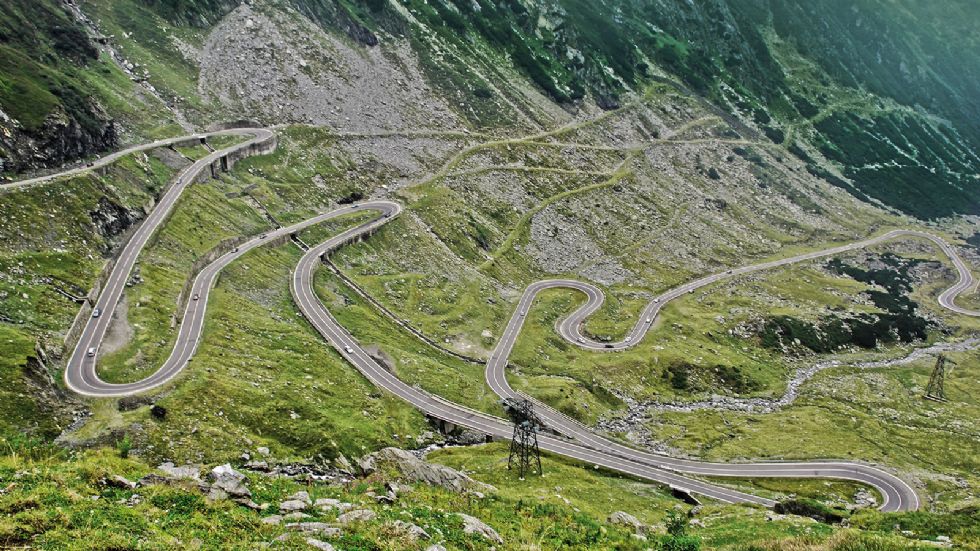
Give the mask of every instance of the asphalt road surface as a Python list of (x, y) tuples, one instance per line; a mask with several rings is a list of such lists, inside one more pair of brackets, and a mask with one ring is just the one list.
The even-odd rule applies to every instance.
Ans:
[[(252, 128), (231, 130), (222, 132), (253, 137), (249, 140), (209, 154), (181, 171), (175, 182), (162, 196), (152, 211), (123, 247), (94, 307), (106, 315), (89, 318), (81, 332), (78, 342), (66, 366), (64, 376), (67, 386), (78, 393), (93, 396), (121, 396), (146, 390), (169, 380), (185, 365), (175, 361), (179, 358), (190, 358), (196, 346), (196, 339), (188, 339), (188, 326), (200, 326), (201, 322), (196, 316), (198, 308), (202, 319), (205, 305), (202, 301), (192, 301), (184, 315), (191, 314), (186, 323), (182, 324), (181, 333), (184, 338), (178, 337), (174, 354), (162, 368), (148, 378), (138, 382), (120, 385), (110, 385), (99, 380), (96, 374), (96, 360), (98, 351), (112, 318), (112, 314), (125, 289), (125, 284), (141, 251), (150, 238), (166, 219), (184, 190), (202, 170), (224, 155), (273, 138), (274, 134), (267, 129)], [(78, 171), (77, 169), (61, 175), (69, 175)], [(45, 178), (53, 179), (56, 174)]]
[(701, 278), (674, 288), (654, 298), (644, 309), (636, 323), (623, 340), (611, 343), (600, 343), (582, 335), (581, 327), (585, 319), (601, 307), (605, 296), (601, 290), (590, 284), (573, 280), (546, 280), (533, 283), (527, 287), (501, 337), (487, 362), (485, 377), (488, 384), (495, 393), (503, 398), (532, 399), (535, 403), (535, 411), (548, 427), (591, 448), (679, 472), (728, 477), (786, 477), (799, 478), (816, 477), (848, 479), (867, 483), (877, 488), (885, 498), (880, 508), (885, 511), (912, 510), (919, 508), (919, 501), (914, 489), (897, 477), (873, 466), (850, 462), (818, 461), (713, 464), (672, 458), (639, 450), (601, 436), (590, 428), (542, 403), (514, 390), (506, 380), (505, 372), (510, 354), (536, 296), (545, 289), (564, 288), (578, 290), (586, 295), (587, 301), (569, 316), (558, 321), (556, 331), (571, 344), (596, 351), (616, 351), (635, 346), (653, 325), (662, 307), (672, 300), (724, 279), (868, 247), (898, 238), (917, 237), (931, 240), (950, 258), (958, 272), (958, 282), (938, 296), (940, 305), (961, 314), (980, 316), (980, 312), (960, 308), (954, 304), (956, 296), (974, 285), (975, 280), (963, 261), (945, 241), (928, 233), (906, 230), (895, 230), (867, 240), (778, 260), (733, 269)]
[[(195, 279), (190, 294), (199, 298), (188, 300), (173, 351), (160, 369), (141, 381), (123, 384), (105, 383), (96, 373), (97, 353), (138, 254), (156, 229), (163, 223), (185, 187), (200, 171), (223, 154), (272, 137), (271, 131), (260, 129), (238, 129), (221, 132), (253, 135), (252, 140), (209, 155), (185, 169), (125, 246), (95, 306), (105, 315), (89, 318), (65, 371), (66, 386), (80, 394), (97, 397), (125, 396), (147, 391), (169, 382), (192, 360), (202, 333), (209, 293), (222, 269), (252, 249), (329, 219), (361, 210), (378, 212), (377, 217), (315, 246), (304, 254), (293, 274), (290, 287), (300, 311), (330, 344), (374, 384), (395, 394), (428, 415), (507, 440), (513, 431), (509, 421), (450, 402), (404, 383), (376, 362), (332, 316), (314, 292), (313, 276), (323, 256), (353, 240), (362, 238), (401, 213), (400, 204), (386, 201), (368, 201), (322, 214), (303, 222), (255, 237), (206, 266)], [(921, 506), (914, 490), (901, 479), (875, 466), (841, 461), (738, 463), (720, 464), (670, 458), (630, 447), (599, 435), (590, 428), (538, 402), (537, 411), (548, 427), (562, 436), (539, 435), (540, 448), (589, 464), (675, 487), (726, 502), (772, 506), (774, 501), (690, 478), (680, 473), (727, 477), (837, 478), (863, 482), (877, 488), (885, 499), (880, 508), (885, 511), (914, 510)], [(965, 264), (945, 241), (924, 232), (896, 230), (875, 238), (851, 244), (711, 275), (667, 291), (649, 303), (625, 340), (617, 343), (598, 343), (581, 335), (581, 322), (602, 305), (603, 293), (590, 284), (569, 280), (547, 280), (529, 285), (487, 364), (486, 379), (500, 397), (524, 397), (511, 388), (504, 377), (507, 360), (536, 295), (543, 289), (560, 287), (580, 290), (589, 298), (585, 304), (556, 325), (559, 334), (576, 345), (597, 350), (620, 350), (635, 345), (648, 331), (662, 306), (668, 301), (725, 278), (863, 248), (892, 239), (914, 236), (932, 240), (948, 255), (959, 273), (959, 281), (939, 296), (940, 305), (968, 316), (979, 313), (955, 306), (955, 297), (975, 283)], [(83, 168), (11, 185), (28, 185), (90, 169)], [(168, 139), (114, 154), (113, 159), (125, 153), (168, 144)]]
[[(0, 184), (0, 192), (19, 188), (48, 183), (54, 180), (84, 173), (109, 165), (121, 158), (132, 153), (164, 147), (190, 139), (199, 138), (204, 138), (221, 135), (254, 136), (262, 135), (271, 136), (271, 131), (261, 128), (234, 128), (224, 130), (209, 132), (186, 136), (163, 139), (152, 142), (132, 146), (107, 155), (94, 161), (89, 164), (51, 174), (14, 182)], [(235, 146), (222, 151), (226, 152), (240, 148), (240, 146)], [(213, 161), (217, 157), (211, 157)]]

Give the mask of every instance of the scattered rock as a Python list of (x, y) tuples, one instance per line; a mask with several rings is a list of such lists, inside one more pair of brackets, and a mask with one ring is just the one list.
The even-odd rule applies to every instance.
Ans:
[(283, 517), (280, 515), (272, 515), (264, 518), (260, 521), (264, 524), (279, 524), (283, 521)]
[(286, 513), (291, 512), (302, 511), (306, 510), (309, 505), (307, 502), (300, 500), (288, 500), (281, 503), (279, 508), (280, 512)]
[(321, 522), (301, 522), (297, 523), (290, 523), (286, 525), (286, 528), (290, 530), (306, 533), (313, 533), (325, 537), (336, 537), (341, 535), (341, 530), (338, 528), (329, 524)]
[(314, 538), (308, 538), (305, 540), (307, 544), (316, 549), (324, 551), (334, 551), (334, 547), (330, 544), (326, 542), (321, 541)]
[(356, 509), (343, 514), (336, 519), (339, 524), (346, 525), (352, 522), (366, 522), (375, 519), (377, 515), (374, 511), (366, 509)]
[(412, 523), (405, 522), (400, 520), (396, 520), (390, 524), (398, 531), (406, 534), (414, 541), (421, 539), (429, 539), (430, 537), (426, 531), (420, 527)]
[(137, 487), (137, 483), (119, 475), (114, 475), (109, 478), (105, 480), (105, 485), (116, 488), (133, 490)]
[(248, 498), (235, 498), (234, 502), (245, 507), (253, 510), (260, 511), (264, 510), (268, 505), (267, 503), (265, 507), (256, 503), (252, 500)]
[(270, 469), (268, 463), (264, 461), (248, 461), (244, 466), (246, 469), (254, 471), (263, 472), (268, 472)]
[(256, 451), (259, 455), (263, 456), (267, 456), (266, 457), (270, 455), (270, 451), (269, 448), (265, 447), (258, 447)]
[(341, 512), (345, 512), (354, 509), (354, 505), (350, 503), (331, 498), (317, 499), (314, 505), (321, 510), (326, 511), (326, 510), (335, 509)]
[(241, 498), (251, 497), (251, 491), (246, 487), (245, 483), (246, 479), (245, 475), (235, 470), (228, 463), (214, 468), (209, 475), (209, 479), (211, 482), (211, 489), (208, 497), (211, 499), (220, 499), (230, 496)]
[(175, 479), (185, 479), (200, 482), (201, 478), (200, 472), (202, 468), (198, 465), (192, 465), (176, 466), (171, 462), (165, 462), (157, 467), (157, 469), (163, 472), (169, 477)]
[(632, 528), (635, 532), (640, 533), (643, 529), (643, 524), (634, 516), (622, 511), (617, 511), (611, 514), (610, 514), (607, 520), (610, 524), (625, 526)]
[(346, 457), (342, 453), (334, 460), (334, 464), (337, 469), (343, 472), (350, 474), (354, 474), (354, 467)]
[(471, 534), (475, 534), (483, 537), (488, 540), (501, 544), (503, 543), (502, 537), (492, 528), (477, 518), (461, 513), (455, 513), (464, 521), (464, 533)]

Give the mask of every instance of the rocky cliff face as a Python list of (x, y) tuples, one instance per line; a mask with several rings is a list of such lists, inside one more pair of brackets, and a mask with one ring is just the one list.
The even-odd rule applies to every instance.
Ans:
[(0, 111), (0, 172), (12, 172), (17, 173), (41, 168), (56, 167), (75, 160), (110, 150), (119, 145), (115, 123), (99, 105), (93, 102), (89, 107), (89, 111), (93, 116), (85, 126), (74, 116), (61, 107), (46, 118), (40, 128), (31, 130), (23, 128), (18, 121), (5, 117)]
[(104, 151), (117, 145), (117, 134), (113, 119), (103, 106), (98, 95), (88, 84), (84, 73), (98, 58), (99, 51), (87, 31), (72, 12), (73, 5), (52, 0), (10, 0), (0, 15), (0, 97), (0, 173), (21, 172), (27, 170), (57, 166), (69, 161)]

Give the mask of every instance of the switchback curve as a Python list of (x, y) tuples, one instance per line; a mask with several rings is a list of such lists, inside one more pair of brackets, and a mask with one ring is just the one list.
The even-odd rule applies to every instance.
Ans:
[[(928, 233), (910, 230), (893, 230), (880, 236), (849, 244), (713, 274), (671, 289), (655, 298), (645, 307), (636, 323), (623, 340), (612, 343), (600, 343), (581, 334), (581, 326), (588, 317), (602, 306), (604, 295), (595, 285), (573, 280), (546, 280), (533, 283), (527, 287), (487, 364), (484, 377), (492, 390), (503, 398), (530, 398), (513, 389), (506, 380), (505, 369), (530, 307), (538, 294), (545, 289), (566, 288), (579, 291), (586, 295), (587, 301), (568, 316), (556, 322), (556, 331), (571, 344), (597, 351), (620, 351), (636, 345), (652, 326), (662, 307), (670, 301), (703, 287), (727, 278), (829, 256), (868, 247), (898, 238), (915, 237), (930, 240), (944, 252), (958, 270), (958, 281), (937, 298), (941, 306), (963, 315), (980, 316), (980, 312), (964, 309), (954, 303), (956, 296), (974, 285), (973, 276), (964, 262), (950, 245), (940, 238)], [(913, 510), (919, 508), (919, 501), (914, 489), (904, 481), (874, 466), (850, 462), (782, 462), (711, 464), (667, 457), (635, 449), (599, 435), (591, 429), (546, 405), (535, 400), (537, 413), (549, 427), (592, 448), (681, 472), (720, 476), (807, 477), (819, 471), (823, 477), (848, 479), (868, 483), (879, 489), (884, 497), (883, 510)]]
[[(143, 380), (125, 384), (110, 384), (99, 379), (95, 369), (98, 346), (103, 338), (111, 316), (89, 319), (65, 371), (65, 383), (76, 393), (92, 396), (124, 396), (146, 391), (170, 381), (188, 364), (196, 349), (203, 326), (208, 294), (222, 268), (253, 248), (358, 208), (379, 211), (382, 216), (342, 233), (308, 251), (301, 260), (291, 280), (291, 291), (302, 313), (329, 342), (373, 383), (394, 393), (429, 415), (505, 439), (510, 437), (511, 424), (502, 419), (458, 405), (405, 384), (379, 366), (333, 318), (315, 295), (312, 276), (321, 256), (380, 227), (402, 211), (398, 204), (385, 201), (373, 201), (339, 209), (250, 240), (206, 267), (195, 279), (191, 292), (200, 298), (188, 303), (173, 352), (158, 371)], [(856, 480), (875, 486), (884, 496), (883, 510), (910, 510), (920, 506), (914, 491), (905, 482), (873, 466), (844, 462), (814, 462), (719, 464), (675, 459), (637, 450), (604, 438), (582, 425), (542, 405), (540, 411), (548, 424), (565, 437), (542, 435), (540, 442), (542, 448), (568, 457), (729, 502), (739, 502), (773, 506), (773, 501), (682, 476), (671, 471), (711, 476), (774, 477), (823, 477)], [(940, 305), (970, 316), (978, 313), (954, 305), (955, 296), (974, 285), (970, 272), (948, 244), (933, 235), (899, 229), (869, 240), (711, 275), (668, 291), (649, 304), (627, 338), (611, 346), (586, 339), (578, 330), (583, 320), (601, 306), (603, 295), (599, 289), (586, 283), (569, 280), (542, 281), (529, 286), (487, 366), (487, 381), (500, 396), (518, 396), (503, 378), (507, 360), (528, 308), (540, 290), (562, 286), (577, 289), (587, 294), (588, 302), (558, 324), (559, 334), (578, 345), (599, 350), (628, 348), (643, 338), (663, 304), (676, 297), (729, 276), (766, 269), (865, 247), (901, 236), (926, 237), (941, 247), (954, 263), (961, 277), (957, 284), (940, 294)], [(134, 236), (127, 243), (96, 306), (110, 313), (120, 298), (123, 286), (142, 247), (164, 220), (184, 188), (203, 168), (225, 154), (275, 137), (266, 129), (237, 129), (229, 132), (254, 134), (253, 140), (210, 154), (184, 171)], [(42, 182), (87, 169), (78, 169), (41, 178)]]

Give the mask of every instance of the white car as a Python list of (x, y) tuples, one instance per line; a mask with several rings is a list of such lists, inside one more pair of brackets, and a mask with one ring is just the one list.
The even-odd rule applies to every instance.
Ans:
[(646, 320), (647, 325), (648, 324), (651, 324), (653, 320), (651, 320), (653, 319), (648, 317)]
[(627, 336), (625, 339), (625, 342), (630, 342), (632, 338), (631, 336)]
[(100, 316), (101, 312), (102, 311), (98, 308), (95, 308), (93, 311), (93, 318), (97, 318)]
[(352, 347), (348, 346), (345, 346), (344, 350), (349, 354), (352, 354), (353, 352), (353, 351)]
[(87, 356), (90, 357), (94, 357), (96, 352), (96, 350), (94, 347), (90, 347), (87, 351)]
[(199, 300), (199, 295), (195, 293), (192, 298), (193, 298), (194, 302), (195, 301)]
[(582, 337), (578, 337), (577, 340), (577, 342), (585, 344), (583, 343), (585, 342), (584, 339)]

